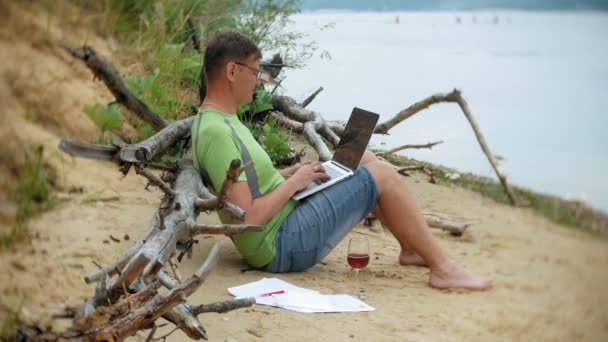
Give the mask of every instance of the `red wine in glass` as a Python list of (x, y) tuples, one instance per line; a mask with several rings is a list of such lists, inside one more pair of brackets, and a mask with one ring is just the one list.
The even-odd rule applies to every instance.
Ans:
[(368, 265), (369, 261), (369, 254), (355, 253), (349, 253), (347, 257), (348, 264), (354, 269), (355, 269), (359, 270), (364, 268)]
[[(355, 238), (351, 238), (349, 241), (347, 256), (347, 262), (355, 272), (355, 276), (356, 286), (359, 292), (361, 292), (359, 289), (359, 282), (358, 277), (359, 271), (367, 266), (369, 262), (369, 241), (365, 238), (361, 238), (357, 237)], [(359, 298), (364, 298), (358, 293), (354, 295)]]

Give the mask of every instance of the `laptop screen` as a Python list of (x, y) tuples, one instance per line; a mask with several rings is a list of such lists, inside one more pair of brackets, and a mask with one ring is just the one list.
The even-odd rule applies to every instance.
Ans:
[(334, 155), (332, 159), (348, 167), (354, 171), (357, 169), (377, 123), (379, 115), (356, 107), (355, 106), (343, 133), (341, 136), (339, 145), (336, 147)]

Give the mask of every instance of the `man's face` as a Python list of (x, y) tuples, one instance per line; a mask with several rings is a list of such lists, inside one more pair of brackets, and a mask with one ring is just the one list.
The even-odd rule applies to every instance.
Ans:
[(234, 62), (237, 64), (236, 89), (237, 100), (239, 105), (244, 105), (253, 101), (253, 95), (256, 88), (261, 82), (259, 78), (260, 72), (260, 62), (254, 57), (250, 57), (244, 62)]

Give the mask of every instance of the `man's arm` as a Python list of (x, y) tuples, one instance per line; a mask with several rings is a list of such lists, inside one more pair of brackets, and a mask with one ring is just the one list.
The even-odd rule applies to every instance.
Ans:
[(301, 165), (294, 174), (272, 191), (255, 199), (252, 198), (247, 182), (238, 182), (234, 184), (231, 193), (230, 202), (242, 208), (246, 213), (246, 217), (245, 221), (235, 223), (260, 225), (265, 223), (277, 213), (297, 191), (304, 188), (313, 181), (317, 179), (328, 178), (319, 162), (314, 162)]

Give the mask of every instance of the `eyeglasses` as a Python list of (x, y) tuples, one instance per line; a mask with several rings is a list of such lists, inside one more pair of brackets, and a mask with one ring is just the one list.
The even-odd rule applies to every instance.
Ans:
[(254, 68), (243, 63), (235, 61), (234, 63), (238, 65), (243, 66), (252, 70), (256, 72), (256, 80), (260, 80), (262, 78), (262, 74), (265, 72), (263, 70)]

